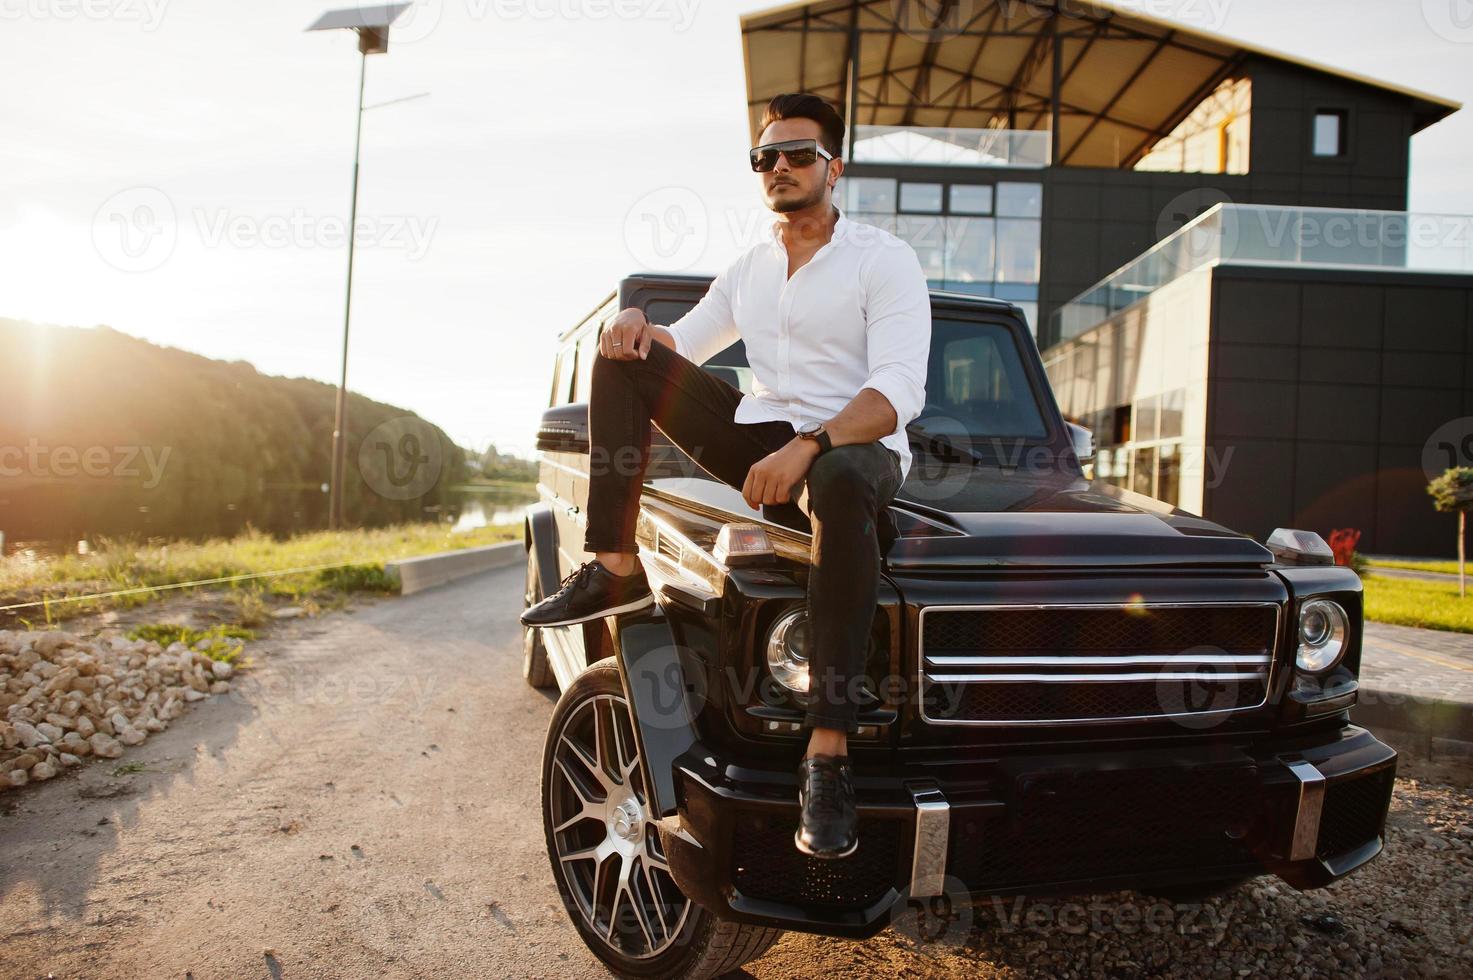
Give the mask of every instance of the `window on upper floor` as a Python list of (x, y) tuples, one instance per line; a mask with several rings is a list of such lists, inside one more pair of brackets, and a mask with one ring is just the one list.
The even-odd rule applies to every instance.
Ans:
[(1321, 109), (1315, 112), (1313, 123), (1312, 146), (1312, 155), (1318, 158), (1334, 158), (1346, 156), (1346, 129), (1347, 115), (1344, 110)]

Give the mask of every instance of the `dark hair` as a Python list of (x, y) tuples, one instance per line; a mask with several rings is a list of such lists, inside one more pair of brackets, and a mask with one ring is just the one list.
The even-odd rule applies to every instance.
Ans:
[(818, 122), (821, 130), (820, 141), (824, 148), (836, 157), (840, 157), (842, 153), (845, 127), (843, 119), (834, 106), (820, 96), (806, 93), (786, 93), (773, 97), (764, 111), (758, 130), (760, 134), (772, 122), (785, 119), (806, 118)]

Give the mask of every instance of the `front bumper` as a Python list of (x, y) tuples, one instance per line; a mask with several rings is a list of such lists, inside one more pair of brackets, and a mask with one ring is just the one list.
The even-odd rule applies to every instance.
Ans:
[(963, 902), (1001, 894), (1087, 893), (1215, 882), (1272, 872), (1298, 888), (1323, 887), (1378, 855), (1396, 767), (1396, 752), (1363, 729), (1349, 725), (1332, 733), (1262, 745), (1226, 745), (1006, 757), (914, 764), (881, 773), (856, 766), (860, 845), (851, 857), (830, 862), (806, 857), (794, 848), (797, 786), (793, 774), (725, 765), (700, 745), (680, 758), (675, 774), (680, 813), (657, 824), (673, 874), (688, 897), (724, 918), (861, 939), (878, 931), (908, 899), (939, 895)]

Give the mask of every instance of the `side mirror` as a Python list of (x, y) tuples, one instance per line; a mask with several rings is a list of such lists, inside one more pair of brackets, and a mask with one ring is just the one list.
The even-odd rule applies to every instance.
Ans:
[(587, 454), (590, 450), (587, 403), (577, 402), (544, 410), (537, 434), (536, 448), (541, 451), (582, 453)]
[(1095, 442), (1091, 430), (1075, 423), (1066, 421), (1066, 426), (1070, 436), (1071, 446), (1081, 465), (1093, 462), (1095, 457)]

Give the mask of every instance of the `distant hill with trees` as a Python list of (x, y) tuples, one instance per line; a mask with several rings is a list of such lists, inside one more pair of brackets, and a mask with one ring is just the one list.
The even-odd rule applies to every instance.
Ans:
[[(325, 526), (336, 388), (318, 380), (264, 375), (245, 361), (223, 361), (142, 340), (106, 327), (84, 328), (42, 326), (0, 318), (0, 527), (10, 539), (70, 540), (95, 534), (182, 537), (231, 535), (249, 525), (278, 534)], [(409, 411), (349, 392), (345, 512), (349, 526), (375, 526), (455, 514), (459, 502), (451, 486), (487, 479), (528, 481), (530, 464), (493, 451), (478, 457), (455, 445), (442, 430)]]

